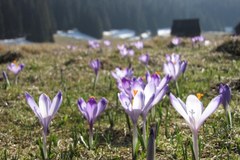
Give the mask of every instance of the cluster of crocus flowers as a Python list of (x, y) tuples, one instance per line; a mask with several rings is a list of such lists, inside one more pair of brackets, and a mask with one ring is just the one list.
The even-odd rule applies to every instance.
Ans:
[(106, 107), (108, 102), (105, 98), (100, 98), (102, 99), (98, 102), (96, 101), (94, 97), (90, 97), (86, 104), (83, 98), (79, 98), (78, 103), (77, 101), (79, 111), (82, 113), (88, 122), (89, 126), (89, 144), (90, 148), (92, 147), (93, 143), (93, 125), (99, 115), (104, 111)]
[(140, 63), (145, 64), (143, 65), (148, 66), (149, 60), (150, 58), (148, 53), (144, 54), (143, 54), (139, 56), (139, 59)]
[(181, 60), (181, 56), (178, 54), (174, 54), (174, 53), (171, 55), (166, 55), (166, 59), (167, 61), (168, 62), (164, 63), (164, 73), (167, 75), (171, 76), (174, 81), (176, 81), (179, 76), (185, 72), (187, 66), (187, 62)]
[(196, 37), (192, 37), (191, 40), (193, 44), (204, 42), (205, 38), (202, 36), (194, 36)]
[(46, 138), (49, 133), (49, 126), (51, 121), (54, 117), (58, 110), (62, 102), (62, 93), (60, 92), (59, 91), (55, 97), (54, 98), (52, 102), (49, 97), (45, 94), (41, 94), (39, 98), (39, 105), (37, 105), (33, 98), (29, 93), (25, 93), (26, 100), (28, 104), (31, 108), (37, 117), (38, 117), (39, 121), (43, 128), (43, 147), (44, 159), (48, 159), (46, 145)]
[(98, 41), (94, 40), (89, 40), (88, 42), (88, 46), (93, 49), (96, 49), (100, 47), (100, 45)]
[(226, 84), (220, 84), (219, 87), (219, 92), (221, 96), (222, 94), (222, 99), (221, 104), (223, 105), (226, 115), (230, 128), (232, 128), (232, 122), (231, 113), (229, 105), (231, 100), (231, 91), (230, 87)]
[(68, 50), (75, 51), (77, 50), (77, 46), (71, 45), (67, 45), (67, 47), (66, 47)]
[(115, 70), (111, 72), (111, 74), (113, 77), (117, 82), (120, 81), (122, 80), (120, 79), (126, 78), (131, 79), (133, 76), (133, 69), (131, 68), (123, 68), (123, 69), (119, 67), (115, 68)]
[(136, 150), (135, 150), (137, 138), (136, 136), (137, 134), (137, 129), (136, 131), (137, 125), (137, 121), (140, 115), (141, 117), (142, 115), (143, 123), (143, 136), (145, 147), (146, 145), (146, 125), (147, 115), (148, 113), (154, 105), (158, 103), (164, 96), (168, 90), (168, 84), (170, 80), (170, 76), (165, 76), (162, 80), (159, 75), (155, 73), (151, 75), (147, 72), (146, 78), (146, 82), (144, 82), (142, 78), (136, 78), (128, 79), (124, 78), (118, 83), (118, 87), (121, 92), (118, 95), (120, 101), (124, 109), (131, 119), (133, 123), (133, 157), (135, 157)]
[(123, 57), (128, 56), (133, 56), (135, 52), (134, 51), (133, 49), (129, 48), (125, 45), (124, 44), (122, 45), (117, 45), (117, 47), (121, 56)]
[(144, 48), (144, 43), (142, 41), (139, 41), (132, 43), (133, 47), (134, 45), (136, 49), (140, 50)]
[(185, 72), (187, 65), (187, 61), (183, 61), (181, 60), (181, 56), (178, 54), (173, 53), (172, 55), (166, 55), (166, 61), (168, 62), (165, 62), (163, 68), (165, 75), (169, 75), (175, 82), (177, 93), (179, 96), (179, 89), (177, 81), (178, 77)]
[(180, 99), (175, 97), (174, 95), (170, 93), (170, 100), (172, 105), (181, 116), (185, 119), (191, 130), (192, 131), (193, 147), (195, 159), (198, 160), (199, 158), (198, 138), (198, 132), (201, 126), (204, 122), (211, 114), (215, 112), (215, 111), (218, 107), (220, 105), (222, 96), (220, 95), (211, 100), (211, 101), (205, 109), (205, 111), (202, 103), (198, 98), (202, 97), (199, 94), (197, 98), (195, 95), (190, 95), (187, 97), (186, 104)]

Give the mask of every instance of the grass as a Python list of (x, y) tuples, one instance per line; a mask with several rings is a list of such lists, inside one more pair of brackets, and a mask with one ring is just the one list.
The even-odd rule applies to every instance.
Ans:
[[(50, 136), (48, 136), (48, 145), (51, 149), (50, 159), (131, 159), (132, 134), (128, 128), (124, 111), (117, 99), (118, 90), (114, 80), (111, 76), (110, 71), (114, 70), (116, 66), (128, 67), (128, 59), (120, 57), (116, 49), (116, 43), (131, 43), (127, 41), (113, 41), (113, 48), (104, 48), (100, 51), (88, 50), (86, 42), (64, 39), (56, 37), (56, 44), (36, 44), (17, 46), (0, 46), (1, 53), (12, 52), (18, 52), (23, 56), (17, 61), (25, 64), (24, 70), (20, 73), (18, 85), (14, 85), (14, 75), (8, 71), (9, 78), (12, 83), (11, 87), (7, 88), (4, 80), (0, 81), (0, 159), (42, 159), (38, 144), (41, 143), (41, 127), (37, 119), (25, 100), (24, 93), (29, 92), (38, 101), (39, 94), (44, 93), (53, 98), (60, 89), (63, 93), (63, 102), (56, 116), (50, 126)], [(212, 43), (209, 47), (204, 46), (192, 48), (189, 40), (185, 39), (185, 46), (174, 48), (167, 48), (170, 38), (162, 38), (156, 37), (144, 42), (146, 47), (142, 52), (138, 51), (131, 60), (135, 76), (144, 76), (145, 72), (144, 66), (138, 62), (138, 56), (142, 53), (149, 52), (150, 58), (149, 64), (151, 71), (158, 71), (163, 75), (163, 64), (165, 60), (165, 54), (180, 53), (183, 59), (188, 61), (188, 66), (185, 74), (179, 80), (180, 96), (184, 102), (189, 94), (204, 93), (203, 102), (205, 107), (218, 93), (217, 87), (220, 82), (228, 83), (232, 89), (232, 100), (230, 105), (232, 112), (233, 128), (229, 131), (223, 107), (219, 107), (215, 113), (209, 117), (200, 130), (200, 158), (205, 159), (239, 159), (240, 153), (240, 129), (239, 125), (240, 119), (239, 97), (240, 75), (240, 62), (239, 57), (214, 51), (216, 46), (231, 38), (208, 36)], [(174, 109), (170, 104), (168, 96), (164, 100), (155, 106), (156, 118), (149, 117), (148, 127), (153, 124), (158, 123), (159, 129), (156, 141), (157, 146), (156, 159), (192, 159), (191, 143), (191, 132), (184, 120)], [(78, 110), (76, 101), (80, 97), (87, 98), (94, 95), (97, 99), (104, 97), (109, 101), (107, 109), (100, 117), (94, 125), (94, 137), (95, 147), (92, 151), (87, 148), (88, 136), (88, 124)], [(89, 61), (96, 58), (100, 59), (102, 65), (95, 91), (93, 90), (94, 72), (89, 66)], [(139, 145), (138, 159), (145, 159), (147, 154)], [(66, 48), (68, 44), (76, 45), (78, 49), (73, 51)], [(175, 85), (171, 82), (170, 87), (171, 91), (176, 95)], [(6, 64), (2, 63), (0, 67), (1, 71), (6, 71)], [(139, 126), (141, 129), (141, 123), (139, 119)]]

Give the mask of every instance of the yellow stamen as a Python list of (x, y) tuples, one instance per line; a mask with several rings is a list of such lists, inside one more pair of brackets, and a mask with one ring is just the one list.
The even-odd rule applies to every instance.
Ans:
[(161, 72), (157, 71), (154, 73), (157, 74), (159, 76), (161, 74), (159, 73)]
[(12, 63), (16, 65), (17, 67), (18, 65), (18, 64), (16, 60), (15, 59)]
[(94, 99), (96, 98), (93, 96), (88, 97)]
[(133, 94), (135, 97), (138, 92), (138, 90), (133, 90)]
[(199, 100), (205, 95), (201, 93), (197, 93), (196, 95)]

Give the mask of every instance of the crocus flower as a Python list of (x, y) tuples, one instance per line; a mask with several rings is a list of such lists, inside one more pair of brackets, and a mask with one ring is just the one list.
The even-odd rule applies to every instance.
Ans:
[(111, 45), (111, 41), (107, 40), (103, 40), (105, 41), (103, 42), (106, 47), (109, 47)]
[(231, 99), (231, 91), (230, 87), (226, 84), (220, 84), (219, 88), (219, 92), (222, 96), (222, 100), (221, 102), (224, 107), (227, 119), (228, 119), (230, 127), (232, 127), (231, 112), (229, 106)]
[(187, 64), (187, 62), (185, 61), (181, 61), (180, 56), (181, 55), (174, 54), (170, 55), (172, 56), (166, 55), (166, 59), (167, 61), (168, 62), (164, 63), (164, 73), (167, 75), (171, 76), (174, 81), (176, 81), (179, 76), (180, 75), (185, 72)]
[(92, 147), (93, 141), (93, 125), (99, 115), (104, 111), (106, 107), (108, 102), (105, 98), (101, 98), (101, 99), (97, 104), (97, 102), (94, 97), (90, 97), (87, 103), (85, 102), (83, 98), (81, 98), (79, 99), (77, 105), (78, 103), (78, 108), (81, 113), (82, 113), (87, 120), (89, 125), (89, 143), (90, 147)]
[(88, 43), (89, 47), (93, 49), (96, 49), (100, 47), (100, 45), (97, 41), (93, 40), (89, 40)]
[(94, 71), (97, 76), (98, 74), (98, 72), (101, 66), (100, 61), (97, 59), (90, 61), (89, 66), (90, 64), (90, 66)]
[(202, 36), (194, 36), (196, 37), (192, 37), (191, 41), (192, 39), (192, 43), (197, 43), (204, 42), (205, 38)]
[(133, 159), (137, 158), (136, 157), (136, 148), (138, 136), (137, 131), (137, 121), (139, 117), (142, 113), (143, 112), (149, 108), (153, 100), (155, 95), (154, 96), (155, 91), (155, 87), (153, 83), (149, 83), (144, 89), (144, 90), (138, 85), (134, 85), (133, 89), (131, 92), (132, 95), (130, 96), (124, 93), (125, 92), (118, 93), (118, 96), (121, 103), (125, 111), (129, 116), (131, 119), (133, 123)]
[(181, 39), (177, 37), (174, 37), (171, 41), (171, 43), (175, 46), (176, 46), (180, 45), (181, 41)]
[(131, 68), (126, 68), (122, 69), (118, 67), (116, 68), (115, 69), (115, 70), (111, 72), (112, 76), (118, 81), (119, 81), (123, 78), (132, 78), (133, 76), (133, 69)]
[(193, 146), (195, 158), (197, 160), (199, 159), (198, 140), (198, 132), (201, 126), (204, 122), (211, 114), (215, 112), (221, 102), (221, 95), (218, 96), (211, 100), (211, 101), (208, 105), (204, 111), (204, 108), (202, 102), (194, 95), (190, 95), (187, 97), (186, 104), (180, 99), (175, 97), (174, 95), (170, 93), (170, 100), (172, 105), (176, 110), (186, 121), (190, 128), (192, 132), (193, 142)]
[(147, 66), (149, 61), (149, 54), (147, 53), (145, 54), (141, 54), (143, 55), (139, 56), (139, 61), (145, 65)]
[(7, 66), (8, 70), (9, 70), (15, 74), (16, 75), (18, 75), (23, 69), (25, 65), (24, 64), (20, 64), (20, 65), (15, 62), (12, 63)]
[(37, 117), (38, 117), (39, 121), (43, 128), (43, 150), (45, 158), (47, 159), (46, 141), (46, 137), (49, 133), (49, 125), (51, 121), (54, 117), (58, 110), (62, 102), (62, 93), (60, 92), (59, 91), (55, 97), (54, 98), (52, 102), (49, 97), (45, 94), (41, 94), (39, 98), (39, 105), (37, 105), (33, 98), (30, 94), (26, 92), (25, 94), (26, 100), (28, 104), (31, 108)]
[(144, 48), (144, 45), (142, 41), (138, 41), (132, 44), (139, 50), (140, 50)]

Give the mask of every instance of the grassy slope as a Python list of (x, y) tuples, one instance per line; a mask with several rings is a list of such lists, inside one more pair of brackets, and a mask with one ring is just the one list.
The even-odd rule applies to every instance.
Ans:
[[(50, 129), (51, 134), (48, 139), (52, 138), (54, 142), (52, 148), (52, 159), (70, 159), (70, 157), (77, 159), (131, 159), (131, 135), (127, 127), (124, 111), (117, 101), (116, 95), (118, 91), (116, 87), (115, 82), (109, 73), (117, 66), (128, 67), (128, 59), (120, 57), (116, 49), (110, 49), (104, 48), (100, 53), (92, 50), (88, 50), (85, 42), (81, 42), (65, 39), (58, 39), (57, 44), (36, 44), (20, 46), (1, 46), (1, 52), (3, 53), (9, 50), (21, 53), (23, 57), (18, 60), (26, 65), (20, 76), (18, 85), (13, 85), (6, 90), (4, 81), (0, 81), (0, 88), (1, 92), (0, 99), (0, 157), (4, 158), (6, 154), (8, 158), (27, 159), (41, 159), (40, 153), (38, 147), (37, 142), (41, 135), (41, 127), (37, 119), (25, 101), (24, 92), (27, 91), (37, 100), (42, 91), (53, 98), (59, 90), (63, 91), (63, 103), (58, 113), (51, 124)], [(211, 36), (212, 44), (210, 47), (192, 48), (189, 42), (185, 40), (187, 46), (170, 49), (166, 47), (170, 39), (153, 38), (153, 39), (145, 42), (146, 46), (143, 52), (144, 54), (147, 50), (150, 54), (150, 67), (152, 71), (162, 72), (162, 68), (166, 53), (181, 53), (183, 59), (188, 61), (188, 65), (186, 73), (179, 81), (181, 96), (184, 102), (188, 94), (195, 94), (199, 92), (204, 94), (203, 101), (205, 107), (210, 100), (218, 94), (216, 89), (217, 84), (221, 82), (229, 83), (232, 89), (233, 97), (231, 104), (233, 116), (233, 129), (228, 131), (224, 111), (222, 106), (208, 119), (200, 131), (201, 147), (201, 157), (207, 159), (238, 159), (240, 151), (240, 131), (239, 124), (240, 120), (239, 95), (240, 62), (238, 57), (233, 57), (227, 54), (212, 51), (215, 47), (228, 37), (215, 37)], [(183, 150), (187, 150), (187, 158), (191, 160), (191, 134), (190, 130), (184, 121), (169, 103), (168, 97), (166, 97), (163, 102), (156, 106), (156, 118), (150, 122), (158, 122), (160, 127), (157, 139), (157, 159), (184, 159)], [(102, 114), (95, 125), (94, 136), (96, 139), (96, 149), (91, 151), (86, 148), (80, 139), (81, 135), (87, 140), (88, 125), (82, 116), (78, 111), (76, 102), (79, 97), (86, 99), (90, 96), (94, 96), (98, 99), (105, 96), (109, 101), (108, 108), (106, 112)], [(92, 88), (94, 73), (88, 64), (90, 60), (95, 58), (99, 58), (103, 64), (95, 92)], [(134, 74), (137, 76), (143, 76), (145, 72), (144, 66), (138, 62), (138, 56), (141, 53), (138, 51), (132, 59), (132, 64), (134, 68)], [(78, 49), (74, 52), (65, 48), (68, 43), (77, 45)], [(114, 128), (110, 128), (108, 115), (112, 115), (114, 122)], [(6, 70), (6, 64), (0, 64), (0, 70)], [(176, 94), (174, 84), (170, 84), (171, 91)], [(145, 152), (141, 152), (138, 159), (144, 159)], [(13, 82), (15, 77), (9, 72), (9, 79)], [(169, 111), (167, 119), (166, 116), (167, 109)], [(113, 42), (115, 47), (117, 42)], [(141, 121), (139, 123), (141, 127)]]

